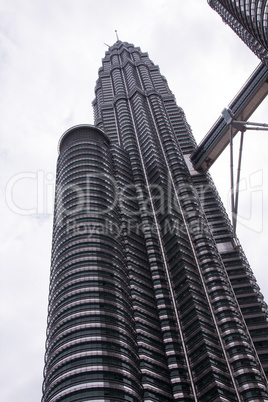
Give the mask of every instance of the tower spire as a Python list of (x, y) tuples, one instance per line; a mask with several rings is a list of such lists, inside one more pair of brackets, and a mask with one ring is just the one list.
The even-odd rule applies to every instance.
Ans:
[(118, 35), (117, 30), (115, 30), (117, 41), (119, 41), (119, 39)]

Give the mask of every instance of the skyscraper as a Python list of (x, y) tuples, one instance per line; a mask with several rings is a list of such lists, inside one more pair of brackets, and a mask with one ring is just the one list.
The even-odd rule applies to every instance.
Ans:
[(268, 0), (244, 0), (240, 1), (228, 0), (208, 0), (209, 5), (220, 14), (224, 22), (230, 26), (236, 33), (259, 58), (268, 65)]
[(268, 333), (267, 308), (251, 269), (241, 248), (233, 237), (232, 227), (209, 174), (196, 172), (191, 165), (190, 156), (197, 146), (182, 109), (177, 106), (175, 99), (159, 69), (139, 48), (118, 40), (105, 54), (95, 89), (96, 97), (93, 103), (96, 126), (84, 125), (72, 127), (64, 133), (60, 141), (57, 174), (46, 351), (43, 392), (43, 402), (68, 401), (158, 402), (191, 401), (268, 401), (267, 373), (268, 369)]

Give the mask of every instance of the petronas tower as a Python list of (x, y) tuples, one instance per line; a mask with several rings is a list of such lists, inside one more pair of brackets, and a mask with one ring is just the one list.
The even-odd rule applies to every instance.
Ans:
[(191, 164), (191, 155), (196, 148), (195, 141), (182, 109), (178, 107), (165, 79), (146, 53), (131, 44), (118, 40), (105, 54), (96, 84), (94, 106), (95, 125), (78, 125), (67, 130), (60, 140), (57, 173), (46, 350), (43, 391), (43, 402), (69, 401), (150, 402), (268, 401), (267, 375), (268, 371), (268, 331), (267, 308), (253, 274), (241, 247), (233, 235), (231, 224), (209, 174), (196, 171)]

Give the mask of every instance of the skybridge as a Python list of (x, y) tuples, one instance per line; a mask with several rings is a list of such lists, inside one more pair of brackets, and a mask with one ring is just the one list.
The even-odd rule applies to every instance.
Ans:
[(268, 66), (262, 63), (260, 63), (253, 73), (226, 109), (225, 109), (191, 156), (191, 160), (195, 169), (201, 172), (206, 172), (212, 165), (230, 142), (230, 125), (232, 125), (232, 138), (240, 131), (244, 131), (247, 129), (260, 129), (258, 124), (252, 123), (247, 123), (249, 118), (268, 94)]
[[(268, 130), (268, 124), (249, 122), (249, 118), (268, 94), (268, 66), (262, 63), (260, 63), (248, 80), (229, 105), (228, 107), (223, 110), (221, 115), (201, 142), (197, 148), (190, 157), (195, 170), (201, 172), (205, 172), (210, 168), (226, 147), (230, 144), (230, 167), (231, 189), (231, 200), (232, 218), (234, 237), (235, 237), (237, 218), (239, 189), (241, 162), (244, 134), (245, 130)], [(233, 143), (233, 137), (240, 131), (241, 133), (236, 182), (234, 182)]]

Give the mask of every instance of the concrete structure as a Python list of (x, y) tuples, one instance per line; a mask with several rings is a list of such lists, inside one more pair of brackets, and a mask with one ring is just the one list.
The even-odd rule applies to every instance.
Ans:
[(229, 25), (235, 32), (264, 63), (268, 64), (268, 0), (242, 0), (238, 1), (230, 0), (208, 0), (209, 5), (216, 11), (219, 13), (225, 23)]

